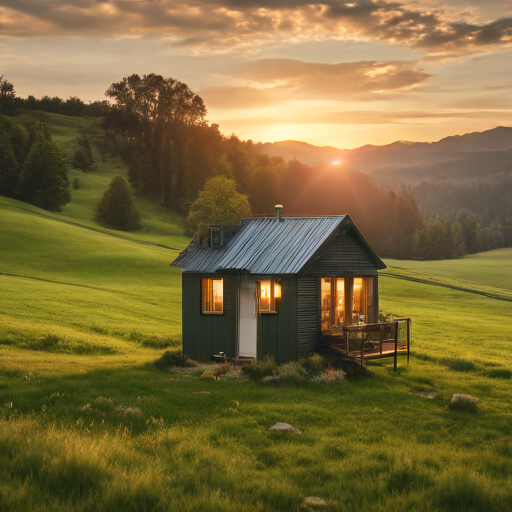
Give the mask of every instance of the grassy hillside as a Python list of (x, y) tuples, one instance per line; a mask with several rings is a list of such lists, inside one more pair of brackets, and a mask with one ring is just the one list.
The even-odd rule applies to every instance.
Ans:
[[(380, 281), (382, 310), (413, 318), (413, 354), (408, 367), (403, 359), (396, 374), (388, 364), (374, 364), (369, 378), (326, 386), (310, 383), (278, 387), (262, 383), (200, 378), (204, 368), (160, 370), (151, 364), (167, 347), (179, 346), (181, 290), (180, 272), (168, 265), (187, 241), (181, 236), (173, 215), (140, 201), (148, 222), (146, 231), (128, 234), (99, 228), (89, 217), (94, 199), (118, 170), (110, 160), (100, 173), (79, 177), (91, 181), (61, 214), (52, 214), (13, 200), (0, 198), (0, 497), (1, 511), (304, 511), (313, 509), (303, 503), (306, 496), (319, 496), (330, 503), (323, 509), (337, 511), (512, 511), (511, 365), (510, 361), (512, 302), (483, 294), (490, 287), (505, 295), (511, 290), (512, 269), (503, 254), (502, 280), (494, 269), (495, 280), (487, 282), (486, 273), (497, 251), (451, 262), (392, 262)], [(477, 413), (448, 410), (447, 405), (453, 393), (468, 393), (482, 399)], [(289, 422), (304, 432), (299, 436), (267, 432), (276, 421)], [(419, 392), (434, 393), (433, 400), (417, 396)], [(76, 131), (83, 120), (69, 119)]]
[[(72, 199), (62, 210), (62, 215), (70, 219), (76, 219), (83, 225), (98, 227), (98, 224), (93, 221), (95, 208), (111, 180), (115, 175), (119, 174), (126, 177), (127, 168), (119, 157), (109, 157), (104, 161), (94, 145), (94, 141), (101, 137), (101, 131), (98, 126), (96, 119), (92, 118), (67, 116), (37, 111), (26, 111), (15, 118), (18, 122), (28, 125), (36, 121), (41, 121), (47, 124), (51, 130), (52, 136), (68, 161), (74, 152), (76, 136), (87, 134), (93, 141), (93, 151), (98, 170), (91, 173), (84, 173), (68, 166), (69, 179), (72, 184), (77, 179), (80, 187), (72, 192)], [(142, 215), (143, 230), (136, 233), (138, 238), (168, 245), (173, 241), (173, 237), (179, 237), (174, 242), (174, 246), (181, 247), (186, 242), (186, 238), (181, 238), (182, 232), (178, 225), (181, 220), (179, 216), (150, 201), (139, 197), (135, 201)]]
[(451, 279), (456, 279), (471, 284), (475, 284), (485, 287), (490, 287), (499, 290), (512, 292), (512, 274), (510, 270), (512, 259), (512, 248), (505, 248), (466, 256), (460, 259), (436, 261), (419, 261), (385, 260), (391, 271), (404, 270), (410, 275), (418, 275), (418, 277), (430, 275)]

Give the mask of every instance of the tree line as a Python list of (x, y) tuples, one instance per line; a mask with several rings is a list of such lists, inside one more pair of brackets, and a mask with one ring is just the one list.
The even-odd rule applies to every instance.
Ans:
[(480, 243), (478, 247), (468, 247), (468, 252), (476, 252), (480, 250), (488, 250), (500, 247), (512, 247), (512, 180), (509, 179), (498, 183), (473, 183), (469, 184), (455, 183), (434, 184), (424, 182), (407, 190), (417, 199), (420, 211), (424, 217), (434, 219), (437, 215), (441, 221), (453, 222), (460, 218), (473, 217), (479, 233)]
[[(231, 208), (230, 213), (225, 213), (227, 223), (232, 223), (235, 215), (275, 215), (274, 205), (281, 202), (285, 207), (285, 215), (338, 215), (349, 213), (378, 252), (384, 257), (430, 259), (454, 257), (499, 246), (506, 237), (506, 224), (501, 224), (502, 239), (498, 237), (492, 227), (481, 225), (470, 211), (451, 218), (437, 218), (423, 221), (417, 202), (423, 207), (436, 193), (424, 185), (395, 192), (376, 184), (371, 177), (355, 170), (332, 164), (306, 165), (296, 160), (285, 162), (282, 158), (266, 155), (250, 140), (242, 141), (236, 135), (224, 136), (217, 125), (207, 123), (204, 101), (184, 83), (154, 74), (132, 75), (112, 84), (105, 93), (112, 101), (101, 104), (101, 117), (105, 136), (95, 144), (103, 155), (107, 151), (119, 153), (127, 162), (129, 182), (136, 193), (148, 197), (187, 217), (186, 226), (189, 232), (203, 228), (209, 222), (222, 223), (223, 206)], [(24, 129), (13, 122), (8, 126), (4, 128), (16, 159), (15, 185), (3, 185), (4, 195), (21, 198), (20, 179), (25, 160), (17, 145), (15, 132)], [(81, 137), (71, 162), (74, 167), (87, 171), (94, 170), (89, 139)], [(6, 97), (11, 99), (0, 104), (4, 108), (15, 97), (14, 88), (6, 86)], [(54, 110), (59, 106), (68, 102), (54, 101)], [(141, 224), (135, 221), (130, 223), (132, 229)], [(84, 103), (69, 101), (70, 105)]]
[(7, 80), (2, 76), (0, 76), (0, 113), (7, 115), (14, 115), (19, 109), (30, 110), (38, 110), (53, 113), (72, 116), (82, 116), (101, 117), (105, 116), (109, 109), (108, 100), (86, 103), (78, 97), (73, 96), (65, 100), (57, 96), (51, 97), (47, 95), (40, 98), (29, 95), (26, 99), (16, 96), (14, 85)]

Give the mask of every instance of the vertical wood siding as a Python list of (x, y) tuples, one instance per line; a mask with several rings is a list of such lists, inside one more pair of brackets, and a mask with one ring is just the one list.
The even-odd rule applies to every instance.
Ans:
[(183, 353), (196, 360), (210, 360), (212, 355), (217, 354), (221, 351), (225, 352), (227, 357), (235, 357), (236, 335), (236, 276), (214, 274), (216, 278), (222, 277), (224, 281), (224, 315), (215, 315), (201, 314), (201, 278), (209, 276), (207, 274), (183, 273), (182, 277), (183, 289), (182, 317), (183, 337)]
[(298, 351), (300, 356), (317, 350), (318, 337), (317, 294), (317, 278), (312, 276), (300, 276), (298, 279)]
[(326, 245), (323, 253), (305, 273), (309, 275), (323, 276), (342, 275), (354, 270), (358, 271), (362, 274), (367, 273), (376, 273), (377, 268), (364, 246), (349, 234), (339, 235)]
[(258, 321), (259, 325), (258, 341), (259, 345), (259, 354), (262, 356), (268, 354), (274, 355), (279, 364), (298, 359), (298, 334), (297, 311), (297, 276), (274, 276), (280, 277), (282, 289), (281, 311), (277, 314), (261, 314)]

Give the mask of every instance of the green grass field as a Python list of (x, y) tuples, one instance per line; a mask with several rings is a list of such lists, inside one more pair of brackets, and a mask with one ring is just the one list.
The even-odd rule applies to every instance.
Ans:
[[(408, 367), (403, 359), (396, 374), (390, 364), (374, 364), (369, 377), (325, 386), (309, 383), (278, 387), (260, 382), (202, 379), (203, 367), (163, 371), (150, 364), (166, 350), (179, 348), (181, 317), (181, 275), (170, 263), (187, 241), (178, 228), (179, 218), (147, 202), (138, 200), (146, 221), (144, 231), (128, 234), (99, 227), (92, 219), (94, 204), (114, 174), (126, 171), (114, 158), (89, 175), (71, 171), (88, 185), (74, 192), (72, 202), (58, 215), (7, 198), (0, 199), (0, 511), (300, 511), (314, 509), (303, 503), (306, 496), (318, 496), (329, 502), (324, 511), (512, 511), (512, 404), (511, 330), (512, 250), (500, 250), (446, 262), (390, 261), (380, 280), (381, 309), (413, 319), (413, 353)], [(49, 120), (60, 144), (70, 144), (86, 120), (39, 114)], [(446, 406), (454, 392), (477, 396), (482, 401), (476, 413), (452, 411)], [(290, 422), (304, 433), (300, 436), (267, 432), (276, 421)], [(417, 392), (435, 393), (434, 400), (416, 396)]]

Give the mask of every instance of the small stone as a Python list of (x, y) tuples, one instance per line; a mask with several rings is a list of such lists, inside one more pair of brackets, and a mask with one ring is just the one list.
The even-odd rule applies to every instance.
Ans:
[(269, 431), (288, 431), (297, 434), (301, 434), (301, 431), (297, 429), (291, 425), (287, 423), (277, 422), (276, 424), (269, 428)]
[(319, 506), (328, 506), (329, 504), (328, 502), (319, 497), (311, 496), (305, 498), (304, 502), (306, 505)]
[(437, 396), (436, 393), (432, 392), (413, 392), (412, 394), (416, 396), (423, 397), (421, 398), (433, 399)]
[(479, 399), (470, 395), (462, 394), (454, 394), (451, 400), (451, 404), (466, 402), (473, 404), (476, 406), (480, 401)]

